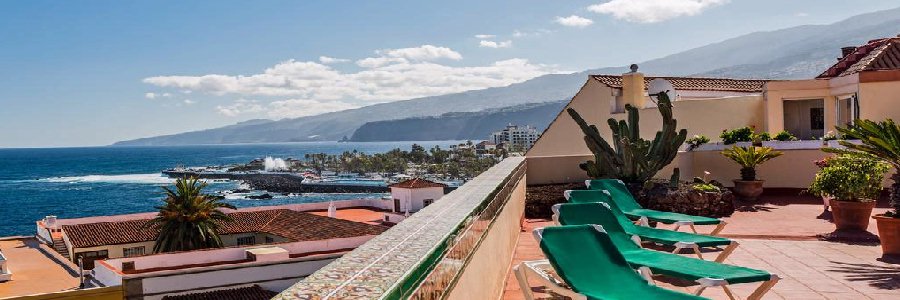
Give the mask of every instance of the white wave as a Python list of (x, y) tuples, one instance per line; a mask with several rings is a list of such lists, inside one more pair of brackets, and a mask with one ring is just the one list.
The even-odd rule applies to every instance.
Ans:
[(40, 179), (40, 181), (59, 183), (123, 183), (146, 184), (171, 184), (175, 180), (159, 173), (153, 173), (151, 174), (135, 174), (113, 175), (89, 175), (83, 176), (55, 177)]

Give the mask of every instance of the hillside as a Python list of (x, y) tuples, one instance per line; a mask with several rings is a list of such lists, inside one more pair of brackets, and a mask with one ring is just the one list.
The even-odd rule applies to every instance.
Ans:
[(500, 130), (509, 123), (514, 123), (520, 125), (531, 125), (542, 131), (563, 108), (569, 102), (565, 100), (552, 102), (520, 105), (502, 109), (491, 110), (480, 112), (460, 112), (448, 113), (435, 117), (423, 117), (394, 120), (370, 122), (363, 125), (353, 134), (350, 140), (363, 142), (376, 141), (413, 141), (436, 140), (486, 140), (490, 133)]
[[(588, 74), (619, 74), (627, 71), (627, 67), (611, 67), (569, 74), (546, 75), (508, 86), (380, 104), (354, 109), (300, 118), (242, 123), (214, 129), (119, 142), (115, 145), (172, 145), (338, 140), (345, 136), (351, 136), (356, 129), (369, 122), (436, 116), (452, 112), (475, 112), (530, 103), (537, 103), (570, 98), (586, 80)], [(861, 44), (869, 40), (900, 33), (900, 8), (860, 15), (830, 25), (806, 25), (773, 31), (752, 33), (652, 60), (639, 63), (641, 70), (649, 75), (662, 75), (683, 76), (693, 75), (741, 78), (769, 78), (776, 79), (811, 78), (833, 63), (840, 52), (840, 47)]]

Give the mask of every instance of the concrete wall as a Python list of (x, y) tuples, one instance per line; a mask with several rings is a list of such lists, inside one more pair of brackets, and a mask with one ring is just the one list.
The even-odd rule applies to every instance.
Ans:
[(511, 193), (511, 197), (493, 223), (482, 242), (461, 274), (456, 284), (446, 299), (499, 299), (502, 295), (509, 269), (521, 229), (521, 223), (524, 211), (526, 179), (522, 178)]
[(900, 105), (897, 104), (900, 102), (900, 82), (866, 82), (860, 84), (858, 96), (861, 119), (868, 119), (876, 121), (882, 121), (886, 119), (892, 119), (896, 121), (900, 121)]

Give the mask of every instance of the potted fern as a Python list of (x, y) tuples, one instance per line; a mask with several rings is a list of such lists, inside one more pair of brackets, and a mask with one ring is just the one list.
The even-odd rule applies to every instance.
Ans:
[(763, 191), (763, 180), (757, 180), (756, 175), (756, 167), (761, 164), (771, 159), (782, 155), (784, 152), (776, 151), (771, 147), (749, 146), (743, 147), (735, 146), (725, 149), (721, 154), (737, 163), (741, 166), (741, 179), (737, 180), (733, 180), (734, 184), (734, 193), (741, 201), (755, 201)]
[[(844, 140), (837, 142), (847, 149), (833, 148), (824, 148), (823, 151), (841, 154), (846, 153), (866, 155), (876, 158), (892, 166), (896, 172), (891, 176), (892, 182), (890, 189), (890, 204), (892, 209), (884, 214), (875, 216), (882, 249), (884, 254), (900, 255), (900, 174), (896, 170), (900, 170), (900, 127), (891, 119), (879, 122), (868, 120), (856, 120), (851, 126), (835, 128)], [(846, 140), (859, 140), (858, 144)]]
[(817, 174), (808, 191), (812, 194), (828, 199), (832, 212), (834, 223), (837, 229), (866, 230), (869, 224), (869, 220), (876, 201), (882, 189), (881, 183), (890, 166), (886, 164), (867, 156), (851, 154), (843, 154), (836, 157), (830, 158)]

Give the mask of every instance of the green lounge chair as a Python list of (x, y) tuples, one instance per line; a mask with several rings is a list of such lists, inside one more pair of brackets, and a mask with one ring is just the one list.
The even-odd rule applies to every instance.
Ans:
[(677, 230), (682, 226), (689, 226), (694, 233), (696, 233), (695, 225), (718, 225), (710, 234), (715, 235), (722, 231), (727, 223), (720, 219), (654, 210), (649, 209), (645, 209), (638, 204), (623, 182), (617, 179), (597, 179), (595, 180), (587, 180), (586, 184), (589, 189), (602, 190), (606, 190), (612, 197), (618, 207), (627, 215), (632, 219), (638, 220), (641, 225), (648, 226), (650, 220), (666, 224), (675, 224), (675, 230)]
[[(598, 224), (602, 225), (608, 222), (617, 222), (632, 238), (639, 246), (644, 241), (675, 247), (673, 253), (678, 253), (683, 249), (692, 249), (699, 258), (703, 259), (700, 248), (711, 247), (725, 247), (716, 258), (715, 262), (721, 262), (737, 248), (740, 243), (726, 238), (646, 227), (635, 225), (611, 202), (579, 203), (557, 204), (552, 207), (553, 219), (557, 224), (564, 225)], [(601, 191), (589, 190), (587, 191), (573, 191), (573, 193), (595, 193)], [(564, 218), (560, 218), (562, 209), (566, 211)]]
[[(616, 247), (634, 269), (638, 269), (648, 280), (655, 273), (682, 279), (694, 281), (701, 284), (695, 292), (698, 296), (705, 289), (711, 287), (722, 287), (728, 297), (735, 299), (727, 285), (744, 283), (763, 282), (748, 299), (758, 299), (770, 289), (780, 279), (778, 276), (765, 271), (730, 265), (683, 256), (676, 254), (644, 249), (637, 245), (613, 217), (611, 210), (600, 210), (596, 212), (607, 215), (597, 220), (603, 223), (595, 224), (603, 227)], [(578, 214), (572, 211), (583, 207), (567, 207), (563, 206), (560, 210), (560, 220), (566, 220), (570, 214)]]
[[(513, 268), (526, 300), (534, 300), (528, 280), (528, 274), (534, 275), (555, 293), (575, 299), (601, 299), (605, 300), (630, 299), (707, 299), (700, 297), (665, 289), (653, 285), (643, 279), (631, 267), (621, 254), (617, 251), (616, 247), (600, 226), (583, 225), (579, 226), (561, 226), (535, 229), (533, 233), (540, 242), (541, 249), (548, 259), (540, 261), (523, 262)], [(547, 269), (550, 265), (562, 282), (550, 275)]]

